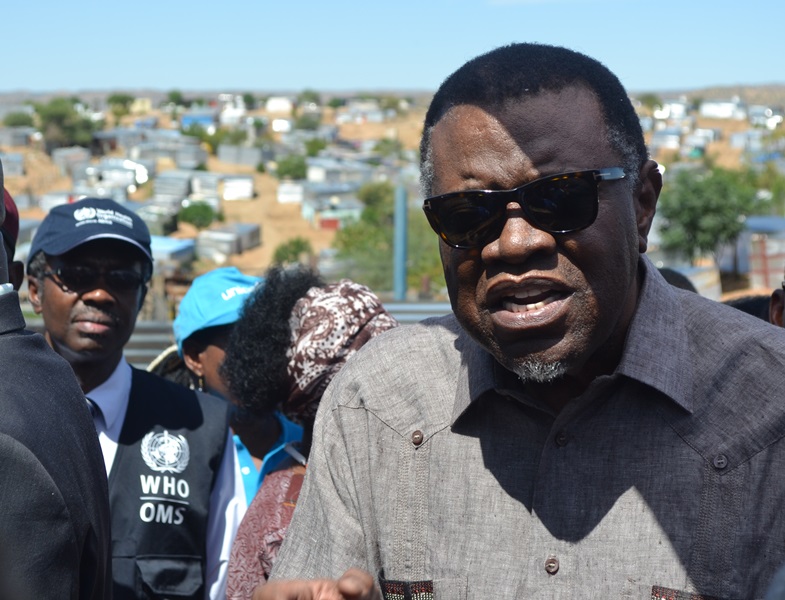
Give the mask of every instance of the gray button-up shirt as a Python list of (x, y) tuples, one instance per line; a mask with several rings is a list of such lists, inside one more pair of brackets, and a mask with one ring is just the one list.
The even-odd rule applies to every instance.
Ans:
[(391, 331), (368, 343), (335, 379), (322, 401), (305, 485), (273, 576), (277, 578), (339, 577), (348, 567), (360, 567), (388, 581), (431, 582), (435, 598), (689, 598), (698, 593), (717, 598), (762, 598), (773, 574), (785, 560), (785, 400), (785, 331), (736, 310), (669, 286), (644, 257), (645, 281), (620, 364), (612, 375), (596, 379), (585, 393), (556, 414), (539, 401), (524, 394), (516, 378), (469, 338), (451, 316)]

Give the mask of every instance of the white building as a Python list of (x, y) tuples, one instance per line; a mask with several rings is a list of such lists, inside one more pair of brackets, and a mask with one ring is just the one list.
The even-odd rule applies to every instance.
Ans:
[(726, 119), (744, 120), (747, 116), (746, 108), (738, 96), (735, 96), (728, 100), (707, 100), (702, 102), (699, 109), (700, 116), (705, 118)]
[(282, 96), (272, 96), (267, 99), (265, 106), (266, 112), (270, 113), (291, 115), (294, 109), (294, 102), (291, 98)]

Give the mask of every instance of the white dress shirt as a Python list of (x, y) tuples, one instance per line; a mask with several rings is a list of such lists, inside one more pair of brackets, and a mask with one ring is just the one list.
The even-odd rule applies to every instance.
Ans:
[[(206, 599), (211, 600), (225, 600), (227, 569), (232, 542), (246, 509), (245, 495), (239, 463), (231, 434), (227, 427), (227, 438), (222, 460), (210, 498), (210, 509), (208, 517), (206, 546), (207, 550), (205, 579)], [(119, 438), (129, 403), (132, 378), (131, 366), (123, 359), (107, 380), (87, 394), (103, 414), (94, 418), (108, 477), (115, 457)]]

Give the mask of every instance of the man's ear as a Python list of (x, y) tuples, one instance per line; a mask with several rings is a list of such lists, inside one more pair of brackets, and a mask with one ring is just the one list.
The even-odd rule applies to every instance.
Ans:
[(656, 209), (657, 202), (662, 186), (662, 176), (659, 170), (659, 166), (654, 160), (647, 160), (641, 169), (639, 175), (639, 191), (635, 199), (636, 221), (639, 239), (639, 253), (645, 253), (647, 249), (648, 236)]
[(42, 289), (40, 288), (38, 279), (32, 276), (28, 276), (27, 280), (28, 282), (28, 299), (32, 306), (36, 314), (41, 314), (42, 310)]
[(781, 289), (777, 289), (771, 294), (769, 305), (769, 322), (783, 328), (783, 308), (785, 308), (785, 290)]
[(142, 311), (141, 310), (144, 304), (144, 301), (149, 290), (149, 289), (148, 285), (143, 285), (140, 291), (140, 295), (138, 303), (138, 311)]

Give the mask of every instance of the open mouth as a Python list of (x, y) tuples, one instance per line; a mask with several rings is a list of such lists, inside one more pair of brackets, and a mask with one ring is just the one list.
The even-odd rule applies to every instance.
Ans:
[(535, 286), (522, 290), (518, 290), (502, 298), (501, 303), (503, 310), (515, 313), (522, 313), (538, 311), (553, 303), (565, 298), (567, 294), (544, 287)]

